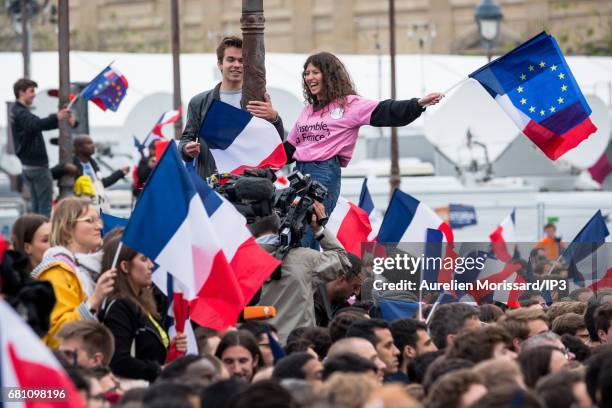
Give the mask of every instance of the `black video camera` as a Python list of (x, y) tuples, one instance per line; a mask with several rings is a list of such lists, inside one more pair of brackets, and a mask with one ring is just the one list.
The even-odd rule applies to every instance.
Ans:
[(210, 183), (215, 191), (223, 196), (234, 205), (237, 210), (247, 219), (247, 223), (253, 223), (257, 217), (264, 217), (272, 214), (275, 195), (275, 187), (273, 183), (276, 179), (275, 174), (269, 169), (246, 169), (243, 175), (223, 174), (211, 177)]
[[(311, 179), (310, 175), (303, 175), (300, 171), (295, 171), (288, 176), (288, 179), (290, 184), (288, 188), (282, 190), (278, 190), (274, 207), (278, 211), (281, 216), (280, 237), (281, 248), (285, 248), (284, 253), (280, 253), (280, 260), (285, 255), (289, 248), (299, 246), (303, 235), (304, 227), (310, 222), (313, 212), (312, 207), (315, 201), (323, 202), (323, 200), (327, 194), (327, 188), (320, 183)], [(318, 220), (319, 225), (325, 225), (327, 218)]]

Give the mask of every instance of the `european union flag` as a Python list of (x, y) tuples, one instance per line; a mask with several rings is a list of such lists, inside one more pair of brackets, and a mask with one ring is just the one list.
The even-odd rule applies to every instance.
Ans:
[(108, 66), (89, 83), (85, 89), (81, 92), (81, 96), (85, 99), (93, 102), (103, 110), (109, 109), (113, 111), (117, 111), (119, 105), (125, 96), (128, 85), (127, 79), (114, 67)]
[(480, 83), (516, 124), (550, 159), (555, 160), (579, 144), (597, 130), (589, 118), (591, 111), (554, 37), (543, 32), (501, 57), (469, 75)]

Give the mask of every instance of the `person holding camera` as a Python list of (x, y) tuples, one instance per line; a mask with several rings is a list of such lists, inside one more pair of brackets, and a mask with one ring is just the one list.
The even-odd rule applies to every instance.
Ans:
[[(277, 327), (281, 342), (285, 342), (289, 333), (296, 327), (315, 327), (314, 290), (324, 290), (324, 283), (335, 279), (350, 268), (350, 263), (342, 246), (333, 234), (320, 225), (319, 221), (326, 218), (325, 208), (322, 203), (314, 201), (310, 226), (314, 232), (315, 239), (320, 242), (323, 252), (301, 247), (291, 247), (283, 259), (280, 269), (280, 276), (275, 276), (263, 285), (259, 304), (274, 306), (277, 311), (276, 316), (269, 322)], [(278, 250), (281, 245), (279, 236), (280, 220), (277, 214), (273, 214), (259, 218), (253, 223), (248, 226), (256, 240), (268, 253), (273, 253)]]
[[(303, 91), (307, 104), (301, 113), (288, 136), (285, 148), (288, 158), (297, 162), (296, 169), (305, 174), (310, 174), (313, 180), (319, 181), (329, 190), (324, 202), (326, 213), (331, 214), (339, 197), (341, 180), (341, 167), (346, 167), (351, 159), (356, 143), (360, 127), (366, 125), (379, 127), (392, 126), (405, 126), (420, 116), (426, 106), (438, 103), (444, 95), (440, 93), (431, 93), (419, 99), (415, 98), (403, 101), (387, 100), (380, 102), (363, 98), (357, 95), (350, 77), (342, 62), (332, 53), (322, 52), (308, 57), (303, 67), (302, 81)], [(301, 244), (317, 249), (317, 245), (312, 236), (312, 232), (307, 229)]]

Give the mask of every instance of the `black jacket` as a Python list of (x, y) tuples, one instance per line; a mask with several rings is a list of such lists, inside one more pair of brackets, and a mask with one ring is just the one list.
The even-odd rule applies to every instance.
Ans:
[[(220, 100), (220, 90), (221, 82), (212, 89), (201, 93), (193, 97), (189, 103), (187, 115), (187, 122), (179, 143), (178, 149), (181, 153), (183, 160), (189, 162), (194, 160), (185, 154), (183, 150), (184, 146), (189, 142), (197, 140), (202, 122), (213, 100)], [(197, 171), (200, 176), (205, 179), (217, 172), (215, 161), (205, 141), (200, 138), (200, 153), (198, 157), (198, 166)], [(284, 132), (282, 120), (279, 116), (275, 122), (272, 122), (280, 136), (282, 141), (284, 137)]]
[(167, 355), (167, 350), (163, 343), (159, 332), (147, 316), (131, 300), (120, 298), (109, 302), (105, 309), (101, 312), (100, 321), (110, 329), (115, 339), (115, 351), (110, 364), (111, 371), (120, 377), (136, 379), (143, 379), (151, 382), (155, 380), (161, 371), (161, 365), (165, 363)]
[[(117, 170), (108, 176), (101, 179), (102, 184), (106, 188), (114, 184), (122, 178), (126, 176), (125, 175), (122, 170)], [(51, 169), (52, 175), (54, 179), (60, 179), (66, 172), (64, 168), (64, 165), (60, 163)], [(75, 179), (83, 175), (83, 167), (80, 160), (77, 156), (73, 156), (72, 162), (77, 168), (77, 172), (75, 176)], [(94, 172), (97, 173), (100, 171), (99, 165), (97, 163), (93, 158), (90, 158), (90, 163)]]
[(48, 167), (48, 158), (45, 143), (43, 138), (42, 131), (57, 129), (58, 125), (57, 115), (53, 114), (43, 119), (31, 113), (30, 109), (19, 102), (15, 102), (11, 110), (11, 123), (15, 152), (23, 165), (43, 167)]

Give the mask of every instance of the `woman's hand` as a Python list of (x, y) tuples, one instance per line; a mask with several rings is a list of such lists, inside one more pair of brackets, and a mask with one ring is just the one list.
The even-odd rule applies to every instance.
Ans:
[(101, 274), (97, 282), (93, 293), (88, 301), (90, 308), (97, 311), (102, 302), (113, 290), (114, 286), (114, 282), (116, 274), (116, 268), (112, 268)]
[(182, 353), (186, 353), (188, 344), (187, 340), (187, 336), (183, 333), (177, 333), (173, 340), (175, 343), (177, 351), (181, 352)]
[(444, 96), (442, 93), (438, 92), (434, 92), (427, 95), (419, 99), (417, 103), (422, 108), (431, 105), (437, 104)]

